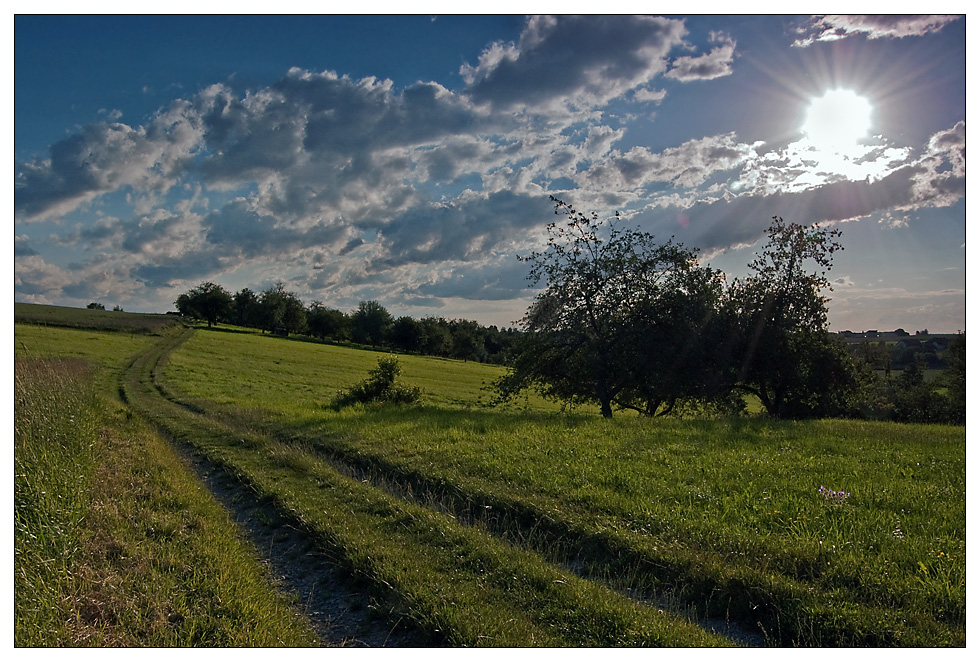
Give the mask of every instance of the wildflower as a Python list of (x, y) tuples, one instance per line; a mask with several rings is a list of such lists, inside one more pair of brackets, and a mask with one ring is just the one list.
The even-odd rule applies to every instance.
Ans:
[(822, 484), (818, 490), (818, 494), (823, 496), (825, 500), (832, 499), (842, 501), (850, 497), (851, 493), (843, 490), (835, 490), (827, 489)]

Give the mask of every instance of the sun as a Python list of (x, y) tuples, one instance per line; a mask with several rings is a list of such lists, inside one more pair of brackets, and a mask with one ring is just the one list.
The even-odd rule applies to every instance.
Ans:
[(869, 135), (872, 124), (873, 106), (868, 99), (851, 90), (843, 89), (837, 89), (824, 92), (823, 96), (812, 99), (807, 111), (802, 130), (811, 146), (820, 152), (848, 155), (860, 149), (860, 142)]

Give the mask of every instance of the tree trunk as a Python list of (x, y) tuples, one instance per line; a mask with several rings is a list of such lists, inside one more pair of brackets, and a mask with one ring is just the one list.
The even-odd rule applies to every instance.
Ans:
[(597, 397), (600, 403), (601, 414), (605, 418), (611, 418), (612, 414), (611, 403), (614, 395), (610, 391), (607, 380), (608, 352), (605, 348), (600, 347), (599, 352), (599, 372), (596, 385)]

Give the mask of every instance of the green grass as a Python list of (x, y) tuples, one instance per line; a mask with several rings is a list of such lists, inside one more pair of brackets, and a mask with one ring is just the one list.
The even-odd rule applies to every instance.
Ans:
[(163, 345), (139, 358), (125, 380), (128, 400), (176, 437), (194, 445), (211, 459), (235, 472), (258, 493), (272, 500), (322, 541), (323, 548), (347, 565), (351, 573), (362, 578), (392, 606), (394, 613), (447, 645), (525, 646), (530, 645), (573, 646), (650, 645), (685, 646), (725, 645), (730, 642), (689, 623), (684, 615), (673, 615), (628, 599), (599, 584), (583, 580), (546, 562), (539, 554), (507, 543), (476, 527), (465, 526), (453, 518), (338, 472), (332, 464), (299, 448), (279, 443), (273, 436), (239, 427), (232, 422), (201, 415), (160, 397), (150, 378), (171, 348)]
[(189, 646), (226, 647), (311, 646), (318, 642), (296, 601), (276, 591), (257, 551), (245, 542), (230, 516), (175, 456), (171, 447), (142, 421), (121, 415), (106, 429), (100, 451), (113, 459), (97, 466), (72, 598), (71, 629), (68, 641), (72, 645), (162, 647)]
[[(179, 385), (181, 391), (191, 398), (200, 397), (215, 403), (279, 411), (316, 411), (330, 404), (336, 393), (363, 380), (383, 353), (264, 335), (235, 328), (210, 329), (199, 328), (188, 345), (169, 359), (164, 381)], [(423, 400), (429, 405), (454, 408), (470, 408), (486, 406), (491, 397), (486, 387), (505, 372), (502, 367), (474, 362), (407, 355), (397, 355), (402, 369), (399, 382), (423, 386)], [(527, 400), (515, 403), (512, 407), (540, 411), (556, 411), (560, 407), (531, 395)]]
[(73, 328), (28, 324), (17, 321), (14, 326), (14, 356), (21, 358), (73, 358), (85, 360), (115, 371), (125, 366), (129, 357), (151, 345), (154, 338), (147, 334), (138, 333), (116, 332), (95, 329)]
[(19, 362), (15, 363), (14, 454), (14, 634), (17, 645), (53, 645), (60, 641), (65, 624), (62, 601), (72, 585), (73, 567), (82, 539), (82, 523), (88, 509), (88, 493), (95, 459), (92, 450), (98, 440), (100, 422), (99, 409), (92, 393), (83, 387), (91, 372), (91, 367), (79, 361)]
[(153, 335), (19, 324), (15, 325), (14, 427), (14, 642), (16, 646), (305, 646), (317, 643), (315, 636), (293, 600), (277, 591), (255, 551), (244, 542), (235, 524), (177, 457), (170, 446), (116, 399), (119, 370), (127, 365), (132, 355), (153, 346)]
[[(511, 520), (511, 538), (527, 537), (521, 530), (549, 520), (550, 536), (570, 540), (571, 551), (589, 549), (593, 575), (629, 575), (634, 588), (661, 591), (713, 615), (728, 614), (751, 624), (760, 619), (776, 642), (822, 645), (840, 644), (959, 645), (965, 640), (965, 437), (963, 427), (833, 421), (797, 422), (598, 419), (593, 416), (518, 415), (463, 407), (478, 398), (477, 379), (460, 363), (457, 379), (467, 397), (452, 398), (452, 388), (426, 380), (426, 367), (419, 365), (411, 382), (434, 394), (424, 408), (363, 408), (335, 413), (324, 410), (322, 397), (348, 377), (334, 377), (337, 364), (355, 370), (351, 355), (334, 354), (335, 348), (269, 342), (253, 336), (216, 344), (214, 335), (198, 334), (174, 354), (162, 373), (167, 387), (205, 411), (224, 413), (303, 448), (420, 489), (450, 493), (458, 500), (490, 504)], [(821, 485), (852, 494), (845, 500), (825, 500), (816, 492)], [(246, 352), (258, 360), (226, 370), (223, 365)], [(276, 385), (260, 395), (241, 384)]]
[[(39, 357), (62, 353), (101, 364), (98, 389), (127, 397), (101, 414), (120, 439), (141, 438), (140, 423), (124, 415), (134, 409), (225, 467), (318, 539), (322, 549), (364, 582), (395, 619), (404, 618), (446, 645), (583, 646), (651, 645), (698, 646), (732, 643), (696, 625), (704, 617), (719, 618), (782, 646), (965, 646), (966, 505), (965, 431), (962, 426), (927, 426), (851, 421), (647, 420), (621, 415), (607, 422), (586, 407), (570, 413), (534, 397), (506, 409), (489, 409), (484, 387), (502, 371), (496, 366), (403, 356), (401, 382), (422, 387), (423, 406), (356, 406), (336, 411), (329, 406), (336, 392), (364, 379), (380, 354), (230, 329), (147, 335), (17, 326), (15, 355)], [(205, 555), (219, 547), (247, 560), (250, 551), (202, 533), (216, 517), (190, 515), (210, 500), (189, 484), (161, 488), (159, 499), (137, 500), (150, 510), (124, 510), (113, 481), (97, 480), (121, 514), (116, 525), (98, 524), (100, 532), (128, 522), (159, 521), (116, 536), (120, 549), (141, 549), (139, 540), (200, 540), (200, 550), (173, 552), (168, 570), (219, 563)], [(108, 457), (155, 457), (142, 442), (106, 448)], [(149, 470), (135, 460), (129, 466), (157, 486), (172, 469)], [(162, 586), (196, 587), (194, 575), (179, 580), (151, 579)], [(824, 499), (819, 486), (851, 493), (847, 498)], [(645, 604), (625, 597), (637, 593), (653, 601)], [(215, 622), (243, 623), (223, 613)]]
[(143, 334), (157, 334), (178, 322), (175, 317), (163, 314), (135, 313), (87, 309), (14, 302), (14, 315), (17, 322), (72, 328), (80, 328)]

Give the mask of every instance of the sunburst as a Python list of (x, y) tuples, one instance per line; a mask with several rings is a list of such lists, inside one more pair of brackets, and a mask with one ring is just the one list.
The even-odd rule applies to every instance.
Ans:
[(818, 152), (845, 156), (855, 156), (866, 150), (861, 143), (869, 134), (872, 124), (873, 106), (868, 99), (849, 89), (834, 89), (826, 92), (810, 102), (802, 129), (811, 147)]

